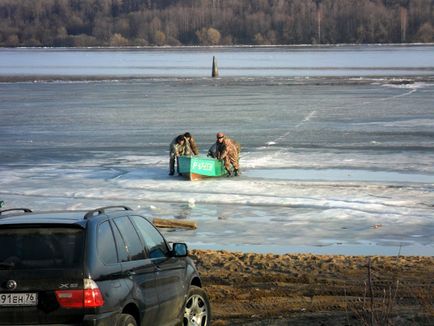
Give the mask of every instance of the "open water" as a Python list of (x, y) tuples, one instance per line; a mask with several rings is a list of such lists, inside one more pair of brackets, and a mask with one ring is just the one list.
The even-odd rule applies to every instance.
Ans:
[[(171, 241), (186, 241), (190, 247), (266, 252), (312, 252), (316, 253), (434, 255), (434, 75), (433, 46), (342, 46), (332, 47), (121, 49), (0, 49), (0, 199), (6, 201), (6, 207), (29, 207), (35, 210), (70, 209), (90, 209), (96, 206), (126, 204), (149, 217), (188, 218), (196, 220), (200, 228), (194, 231), (165, 232)], [(168, 177), (168, 145), (176, 135), (188, 131), (196, 137), (202, 153), (213, 143), (216, 131), (223, 131), (242, 144), (241, 164), (243, 175), (238, 178), (220, 178), (191, 183), (179, 177)], [(213, 55), (218, 59), (220, 78), (210, 78)]]

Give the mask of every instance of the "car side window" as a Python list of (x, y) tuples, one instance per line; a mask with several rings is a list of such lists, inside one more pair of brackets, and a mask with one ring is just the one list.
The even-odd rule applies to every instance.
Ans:
[(98, 226), (97, 248), (99, 257), (104, 264), (112, 264), (117, 263), (118, 259), (117, 254), (116, 244), (114, 239), (112, 230), (109, 222), (105, 221)]
[(119, 260), (121, 262), (126, 262), (129, 260), (128, 257), (127, 246), (119, 231), (118, 227), (116, 225), (112, 225), (113, 229), (114, 236), (116, 240), (117, 247)]
[(128, 217), (124, 216), (119, 218), (114, 219), (114, 221), (119, 230), (126, 245), (129, 256), (129, 260), (137, 260), (144, 259), (144, 247), (134, 227)]
[(168, 249), (165, 241), (161, 234), (157, 231), (153, 225), (145, 218), (140, 216), (131, 216), (132, 220), (133, 220), (142, 236), (149, 251), (149, 258), (160, 258), (168, 256)]

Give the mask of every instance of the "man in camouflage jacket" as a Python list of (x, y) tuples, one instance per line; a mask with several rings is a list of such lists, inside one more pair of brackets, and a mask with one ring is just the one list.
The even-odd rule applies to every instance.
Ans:
[[(236, 176), (240, 175), (239, 166), (240, 144), (234, 140), (227, 137), (220, 131), (216, 136), (217, 140), (215, 146), (215, 154), (214, 154), (216, 158), (224, 161), (225, 168), (229, 175), (230, 176), (234, 175)], [(233, 172), (231, 168), (231, 167), (233, 167)], [(212, 148), (209, 150), (212, 151)]]

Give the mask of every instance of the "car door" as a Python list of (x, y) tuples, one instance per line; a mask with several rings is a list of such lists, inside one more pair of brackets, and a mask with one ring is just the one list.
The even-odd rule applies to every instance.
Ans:
[[(108, 313), (112, 311), (117, 311), (124, 303), (129, 294), (129, 290), (123, 279), (122, 268), (118, 254), (117, 246), (109, 219), (97, 224), (96, 239), (96, 250), (89, 250), (87, 265), (92, 272), (91, 277), (97, 284), (104, 298), (104, 306), (99, 309), (103, 313)], [(87, 240), (89, 248), (92, 240), (90, 235)], [(98, 259), (92, 253), (95, 251)]]
[(148, 254), (151, 260), (157, 269), (156, 278), (156, 283), (160, 305), (159, 317), (163, 318), (159, 320), (159, 325), (172, 324), (178, 321), (182, 314), (182, 310), (185, 298), (188, 288), (186, 277), (186, 260), (183, 258), (172, 257), (167, 245), (163, 237), (157, 230), (146, 218), (139, 216), (130, 216), (136, 226), (144, 241), (148, 250)]
[(114, 230), (115, 237), (120, 245), (119, 251), (121, 252), (120, 258), (125, 281), (130, 289), (131, 297), (138, 304), (142, 318), (142, 325), (157, 325), (159, 310), (159, 300), (155, 278), (156, 268), (151, 259), (145, 258), (144, 245), (128, 217), (125, 216), (113, 219), (115, 225)]

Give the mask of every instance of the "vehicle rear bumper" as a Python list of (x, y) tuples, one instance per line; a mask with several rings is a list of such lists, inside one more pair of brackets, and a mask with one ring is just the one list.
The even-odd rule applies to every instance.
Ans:
[(85, 315), (83, 321), (82, 325), (85, 326), (112, 326), (116, 325), (116, 322), (118, 318), (118, 313), (114, 312), (109, 312), (109, 313), (94, 315)]
[[(51, 325), (62, 326), (115, 326), (118, 318), (118, 313), (111, 312), (109, 313), (94, 315), (84, 315), (83, 322), (79, 323), (72, 323), (64, 324), (56, 323), (52, 324), (48, 323), (40, 324), (20, 324), (20, 326), (47, 326)], [(0, 323), (0, 325), (11, 325), (9, 324), (4, 324)]]

